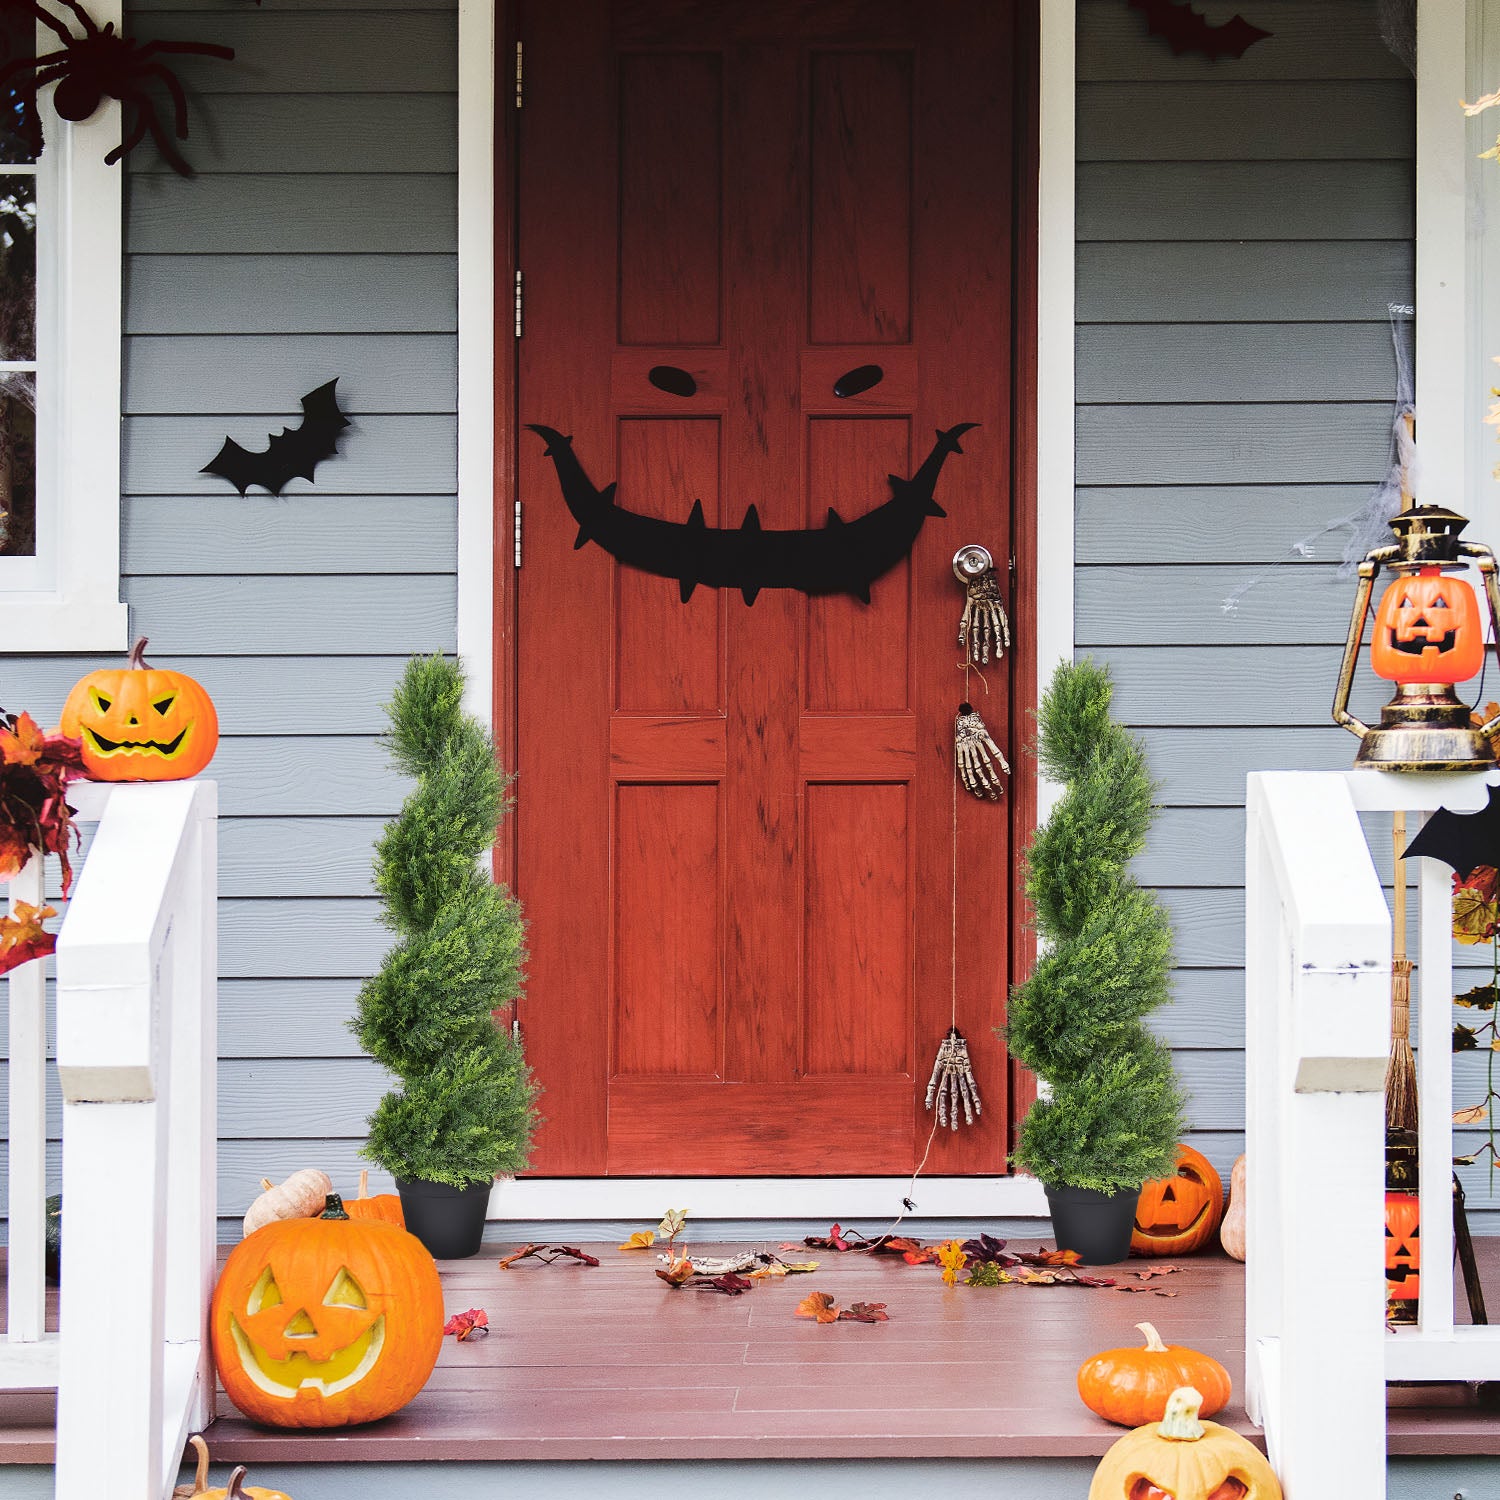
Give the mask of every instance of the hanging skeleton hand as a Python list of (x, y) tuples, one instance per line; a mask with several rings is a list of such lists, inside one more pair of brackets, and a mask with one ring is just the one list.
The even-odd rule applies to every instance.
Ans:
[(997, 662), (1011, 643), (1009, 624), (993, 568), (966, 580), (966, 600), (958, 634), (958, 643), (975, 665), (989, 662), (992, 647)]
[(955, 756), (958, 772), (967, 790), (977, 797), (998, 800), (1004, 789), (1000, 773), (1010, 774), (1010, 767), (990, 734), (981, 717), (967, 701), (960, 705), (954, 726)]
[(938, 1126), (949, 1125), (956, 1131), (959, 1123), (958, 1116), (961, 1106), (966, 1124), (973, 1125), (982, 1110), (977, 1082), (974, 1076), (965, 1038), (955, 1027), (951, 1027), (940, 1046), (926, 1093), (925, 1108), (931, 1109), (936, 1099)]

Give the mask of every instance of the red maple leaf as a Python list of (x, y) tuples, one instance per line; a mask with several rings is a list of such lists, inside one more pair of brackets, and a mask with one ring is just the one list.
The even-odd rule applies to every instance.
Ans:
[(458, 1341), (464, 1341), (472, 1337), (485, 1336), (489, 1331), (487, 1312), (481, 1308), (474, 1308), (453, 1315), (444, 1326), (443, 1331), (444, 1335), (455, 1334)]

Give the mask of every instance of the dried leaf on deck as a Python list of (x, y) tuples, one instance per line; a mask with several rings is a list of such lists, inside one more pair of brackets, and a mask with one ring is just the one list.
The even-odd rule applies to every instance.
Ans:
[(958, 1271), (964, 1267), (968, 1260), (961, 1242), (950, 1239), (937, 1247), (938, 1262), (943, 1268), (943, 1281), (950, 1286), (956, 1285)]
[(820, 1323), (830, 1323), (838, 1321), (839, 1315), (834, 1299), (831, 1294), (820, 1292), (812, 1292), (794, 1310), (796, 1316), (814, 1319)]
[(855, 1302), (849, 1307), (840, 1311), (837, 1316), (837, 1321), (857, 1321), (867, 1323), (873, 1323), (888, 1320), (885, 1303), (877, 1303)]
[(729, 1272), (715, 1277), (694, 1277), (687, 1284), (699, 1291), (714, 1292), (730, 1295), (737, 1295), (752, 1290), (753, 1284), (750, 1280), (734, 1272)]
[(979, 1236), (962, 1242), (962, 1248), (971, 1261), (980, 1262), (987, 1261), (999, 1264), (1015, 1263), (1018, 1257), (1006, 1253), (1006, 1241), (982, 1232)]
[(644, 1230), (633, 1233), (627, 1241), (617, 1246), (620, 1251), (628, 1251), (648, 1248), (655, 1244), (656, 1238), (654, 1231)]
[(1034, 1258), (1024, 1254), (1019, 1257), (1024, 1261), (1050, 1266), (1077, 1266), (1080, 1262), (1081, 1258), (1078, 1252), (1070, 1249), (1039, 1249)]
[(464, 1341), (473, 1337), (486, 1336), (489, 1332), (487, 1313), (483, 1308), (474, 1308), (455, 1314), (444, 1324), (443, 1335), (455, 1335), (458, 1341)]
[(598, 1258), (576, 1247), (563, 1245), (527, 1244), (498, 1261), (499, 1267), (504, 1270), (512, 1269), (515, 1264), (525, 1259), (536, 1258), (548, 1265), (562, 1259), (569, 1259), (586, 1266), (597, 1267), (600, 1263)]
[(804, 1238), (804, 1245), (810, 1248), (844, 1252), (852, 1248), (851, 1241), (844, 1235), (841, 1224), (834, 1223), (826, 1236), (809, 1235)]
[(655, 1274), (669, 1285), (678, 1289), (694, 1274), (691, 1260), (685, 1257), (680, 1260), (671, 1263), (665, 1268), (658, 1268)]
[(658, 1228), (657, 1233), (663, 1238), (669, 1240), (675, 1239), (684, 1229), (688, 1212), (685, 1208), (681, 1210), (668, 1210), (664, 1215)]
[(919, 1249), (903, 1252), (903, 1258), (908, 1264), (915, 1265), (938, 1264), (938, 1254), (936, 1250), (931, 1248), (919, 1248)]
[(1140, 1280), (1145, 1281), (1162, 1276), (1178, 1273), (1182, 1268), (1177, 1265), (1155, 1265), (1135, 1270), (1133, 1274)]

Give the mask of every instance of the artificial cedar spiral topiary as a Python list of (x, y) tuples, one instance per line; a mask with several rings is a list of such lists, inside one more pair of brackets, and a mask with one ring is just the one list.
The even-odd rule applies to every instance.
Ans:
[(1131, 878), (1126, 865), (1142, 849), (1152, 817), (1153, 786), (1140, 745), (1110, 715), (1112, 688), (1108, 672), (1086, 660), (1059, 666), (1037, 712), (1037, 751), (1042, 771), (1066, 790), (1028, 849), (1026, 889), (1044, 947), (1030, 978), (1012, 992), (1005, 1035), (1012, 1054), (1049, 1083), (1052, 1097), (1036, 1101), (1023, 1124), (1013, 1160), (1051, 1187), (1088, 1188), (1111, 1195), (1174, 1172), (1184, 1101), (1168, 1050), (1144, 1027), (1143, 1018), (1167, 999), (1171, 955), (1170, 923), (1156, 899)]
[(396, 767), (416, 780), (416, 786), (377, 844), (375, 873), (386, 921), (402, 939), (362, 989), (352, 1028), (365, 1050), (401, 1079), (401, 1086), (384, 1097), (372, 1117), (365, 1155), (396, 1177), (464, 1187), (525, 1168), (537, 1119), (534, 1106), (537, 1091), (517, 1040), (491, 1014), (514, 1001), (521, 985), (525, 929), (518, 904), (479, 864), (495, 840), (505, 789), (489, 734), (461, 709), (463, 677), (457, 664), (437, 657), (411, 660), (389, 706), (388, 744)]

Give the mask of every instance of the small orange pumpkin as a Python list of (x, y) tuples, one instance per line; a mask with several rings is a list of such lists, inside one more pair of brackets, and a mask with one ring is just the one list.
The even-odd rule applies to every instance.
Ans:
[(1397, 577), (1386, 589), (1377, 608), (1371, 650), (1371, 667), (1380, 677), (1399, 683), (1459, 683), (1479, 673), (1484, 657), (1484, 624), (1473, 588), (1461, 578), (1443, 575), (1436, 567), (1422, 569), (1417, 575)]
[(1385, 1194), (1385, 1270), (1387, 1286), (1387, 1304), (1394, 1321), (1414, 1322), (1420, 1290), (1420, 1251), (1419, 1196), (1414, 1193), (1387, 1190)]
[(356, 1219), (368, 1219), (391, 1223), (405, 1228), (404, 1210), (397, 1194), (368, 1195), (368, 1169), (360, 1171), (358, 1199), (345, 1200), (344, 1206), (350, 1217)]
[(1139, 1427), (1121, 1437), (1100, 1460), (1088, 1492), (1088, 1500), (1284, 1500), (1281, 1487), (1265, 1456), (1242, 1436), (1225, 1426), (1197, 1419), (1201, 1398), (1196, 1390), (1186, 1387), (1171, 1392), (1163, 1419)]
[(217, 713), (207, 691), (186, 673), (149, 667), (142, 656), (148, 640), (138, 638), (123, 669), (102, 669), (88, 674), (71, 689), (62, 710), (60, 732), (82, 741), (82, 758), (91, 778), (101, 781), (164, 781), (195, 777), (209, 764), (215, 752), (219, 736)]
[(1225, 1407), (1233, 1391), (1228, 1370), (1210, 1356), (1186, 1347), (1166, 1345), (1150, 1322), (1136, 1325), (1146, 1338), (1145, 1348), (1125, 1347), (1104, 1351), (1085, 1361), (1077, 1373), (1077, 1390), (1086, 1407), (1108, 1420), (1128, 1427), (1162, 1419), (1168, 1398), (1175, 1388), (1191, 1385), (1202, 1394), (1201, 1410), (1209, 1415)]
[(1179, 1144), (1176, 1176), (1144, 1183), (1139, 1197), (1131, 1240), (1131, 1252), (1138, 1255), (1161, 1256), (1188, 1254), (1211, 1242), (1223, 1210), (1223, 1186), (1216, 1169), (1199, 1151), (1185, 1144)]
[(226, 1487), (210, 1489), (208, 1483), (210, 1460), (209, 1450), (202, 1436), (195, 1433), (190, 1436), (189, 1443), (195, 1450), (197, 1457), (195, 1481), (192, 1486), (178, 1485), (173, 1490), (174, 1500), (291, 1500), (284, 1492), (243, 1484), (248, 1471), (245, 1465), (237, 1466), (231, 1474)]
[(213, 1351), (225, 1392), (245, 1416), (273, 1426), (326, 1428), (375, 1420), (399, 1409), (422, 1389), (436, 1362), (442, 1341), (443, 1300), (436, 1262), (416, 1238), (394, 1224), (348, 1218), (336, 1194), (330, 1194), (323, 1217), (274, 1220), (242, 1240), (228, 1255), (211, 1299), (210, 1316)]

